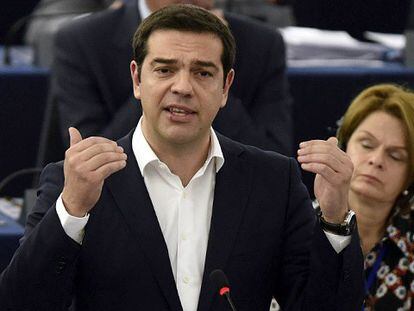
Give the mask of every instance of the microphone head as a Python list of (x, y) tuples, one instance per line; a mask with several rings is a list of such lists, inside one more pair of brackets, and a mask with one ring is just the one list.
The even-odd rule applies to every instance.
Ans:
[(210, 280), (215, 284), (218, 289), (221, 296), (222, 296), (230, 291), (230, 288), (228, 280), (226, 276), (222, 270), (218, 269), (216, 269), (210, 273)]

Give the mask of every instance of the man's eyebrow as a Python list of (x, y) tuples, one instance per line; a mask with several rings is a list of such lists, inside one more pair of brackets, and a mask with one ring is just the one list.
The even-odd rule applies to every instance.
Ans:
[(198, 60), (194, 62), (195, 65), (203, 67), (211, 67), (215, 69), (215, 70), (219, 70), (219, 69), (215, 63), (208, 61), (204, 61)]
[[(169, 65), (176, 64), (179, 62), (175, 59), (171, 58), (166, 58), (156, 57), (158, 58), (154, 58), (151, 62), (151, 65), (155, 65), (153, 64), (157, 63)], [(216, 69), (217, 70), (219, 69), (215, 63), (208, 61), (198, 60), (196, 60), (192, 63), (195, 65), (202, 67), (212, 67)]]
[(152, 67), (155, 63), (170, 64), (176, 64), (178, 61), (175, 59), (158, 58), (154, 58), (151, 62)]
[[(153, 66), (156, 64), (164, 64), (168, 65), (177, 64), (178, 62), (179, 61), (175, 59), (161, 58), (155, 58), (150, 62), (151, 66)], [(213, 68), (218, 71), (219, 69), (217, 65), (213, 62), (209, 61), (196, 60), (191, 63), (194, 65), (202, 67), (208, 67)]]

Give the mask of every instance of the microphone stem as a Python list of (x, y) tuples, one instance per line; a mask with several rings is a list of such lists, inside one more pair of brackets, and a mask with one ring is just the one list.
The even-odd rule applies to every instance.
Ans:
[(232, 310), (233, 311), (237, 311), (234, 305), (230, 296), (229, 292), (228, 292), (226, 293), (225, 294), (226, 298)]

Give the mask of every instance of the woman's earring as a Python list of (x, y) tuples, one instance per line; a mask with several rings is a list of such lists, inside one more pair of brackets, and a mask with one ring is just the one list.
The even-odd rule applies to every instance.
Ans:
[(402, 192), (403, 196), (407, 196), (409, 193), (409, 191), (407, 189)]

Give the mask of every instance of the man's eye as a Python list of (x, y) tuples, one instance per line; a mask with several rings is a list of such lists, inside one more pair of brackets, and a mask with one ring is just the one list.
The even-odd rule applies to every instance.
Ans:
[(198, 75), (202, 77), (211, 77), (212, 75), (210, 72), (206, 71), (202, 71), (198, 72)]
[(172, 71), (168, 68), (159, 68), (155, 70), (157, 73), (162, 74), (167, 74), (171, 72)]

